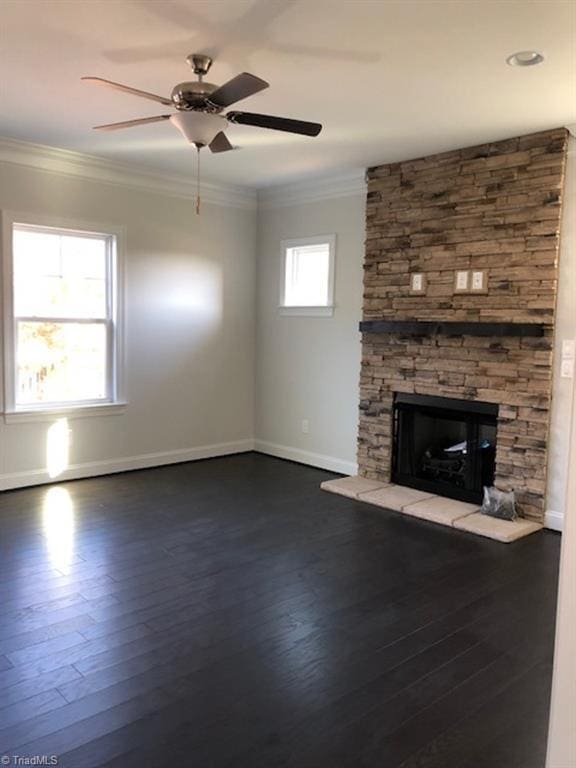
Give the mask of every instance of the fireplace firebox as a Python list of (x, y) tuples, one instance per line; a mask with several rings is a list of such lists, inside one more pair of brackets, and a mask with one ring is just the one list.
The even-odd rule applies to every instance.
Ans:
[(397, 393), (394, 400), (393, 431), (392, 482), (464, 501), (478, 503), (482, 501), (483, 486), (493, 484), (494, 479), (498, 406), (490, 403), (411, 394)]

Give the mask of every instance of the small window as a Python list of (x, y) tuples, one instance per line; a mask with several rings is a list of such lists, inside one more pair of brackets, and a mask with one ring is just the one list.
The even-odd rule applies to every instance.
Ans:
[(51, 227), (11, 220), (9, 228), (11, 233), (7, 243), (5, 264), (6, 292), (5, 383), (7, 412), (41, 411), (118, 403), (119, 372), (117, 305), (117, 235), (113, 234)]
[(329, 316), (333, 314), (334, 264), (335, 239), (333, 235), (301, 239), (287, 240), (282, 242), (282, 272), (280, 306), (281, 314), (317, 316)]

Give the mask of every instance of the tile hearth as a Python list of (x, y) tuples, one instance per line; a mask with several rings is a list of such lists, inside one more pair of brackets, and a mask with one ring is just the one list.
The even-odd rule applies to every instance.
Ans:
[(406, 508), (411, 505), (428, 500), (433, 498), (433, 494), (397, 484), (390, 484), (382, 488), (361, 494), (361, 500), (365, 501), (371, 504), (395, 511), (402, 512)]
[(520, 518), (515, 521), (500, 520), (480, 513), (479, 506), (427, 493), (400, 485), (381, 483), (358, 476), (349, 476), (326, 481), (320, 485), (323, 490), (338, 494), (386, 509), (489, 538), (505, 543), (509, 543), (542, 529), (541, 525), (532, 521)]

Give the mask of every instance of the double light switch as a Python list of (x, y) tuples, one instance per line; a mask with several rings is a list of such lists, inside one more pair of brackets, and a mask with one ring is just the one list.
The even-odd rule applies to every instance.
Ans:
[(487, 293), (487, 270), (458, 270), (455, 272), (454, 289), (455, 293)]

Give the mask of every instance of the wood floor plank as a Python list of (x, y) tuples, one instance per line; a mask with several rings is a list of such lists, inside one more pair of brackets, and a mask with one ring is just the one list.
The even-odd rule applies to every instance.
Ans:
[(40, 651), (36, 654), (36, 646), (32, 646), (25, 651), (31, 656), (26, 662), (0, 673), (0, 690), (16, 683), (27, 680), (59, 668), (68, 664), (74, 664), (81, 673), (80, 666), (93, 658), (99, 658), (103, 654), (121, 653), (122, 646), (132, 644), (136, 638), (145, 638), (150, 635), (150, 630), (144, 625), (139, 624), (117, 632), (100, 639), (86, 642), (80, 635), (80, 640), (71, 647), (47, 653), (43, 643), (40, 647)]
[(112, 595), (94, 600), (80, 600), (69, 606), (50, 611), (45, 611), (38, 615), (27, 615), (21, 618), (6, 622), (0, 629), (0, 640), (24, 633), (45, 629), (53, 625), (83, 616), (89, 616), (93, 613), (97, 614), (107, 608), (118, 605), (118, 601)]
[(8, 653), (41, 643), (46, 642), (71, 633), (78, 633), (97, 623), (90, 617), (86, 613), (68, 620), (47, 625), (38, 629), (33, 630), (12, 635), (0, 641), (0, 652), (4, 653)]
[(79, 632), (71, 632), (45, 641), (25, 646), (25, 647), (18, 650), (11, 651), (7, 655), (13, 666), (19, 666), (56, 653), (61, 651), (65, 651), (87, 641)]
[(0, 723), (4, 729), (34, 718), (61, 707), (67, 703), (61, 694), (55, 689), (50, 689), (43, 692), (38, 692), (26, 699), (0, 708)]
[(31, 697), (36, 694), (58, 688), (72, 681), (82, 677), (80, 673), (71, 665), (67, 665), (34, 677), (30, 679), (19, 682), (2, 690), (1, 697), (3, 705), (7, 707), (15, 703)]
[[(69, 749), (93, 740), (103, 733), (108, 733), (112, 729), (134, 721), (159, 708), (171, 698), (161, 690), (147, 692), (146, 696), (132, 697), (119, 704), (112, 703), (94, 714), (90, 715), (90, 708), (86, 706), (81, 714), (71, 709), (76, 705), (70, 705), (44, 717), (42, 721), (38, 719), (29, 731), (19, 731), (17, 725), (14, 732), (27, 741), (12, 747), (2, 747), (23, 756), (31, 756), (39, 754), (60, 754)], [(0, 730), (0, 745), (2, 745), (2, 734)]]

